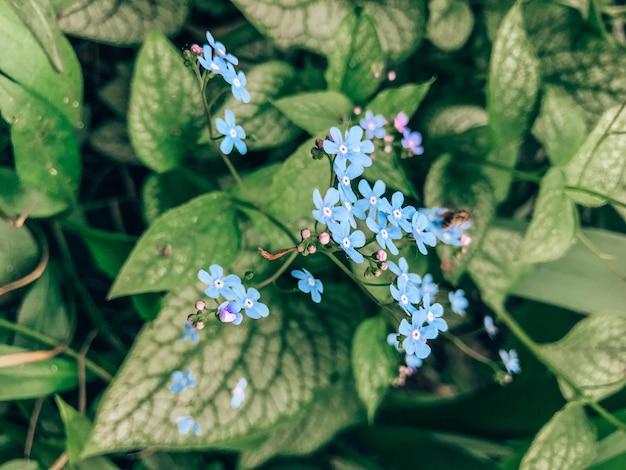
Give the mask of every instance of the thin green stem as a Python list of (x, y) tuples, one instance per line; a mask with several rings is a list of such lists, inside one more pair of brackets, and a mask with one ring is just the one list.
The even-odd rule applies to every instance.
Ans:
[[(49, 346), (55, 347), (59, 344), (58, 340), (54, 339), (36, 331), (18, 324), (13, 323), (4, 319), (0, 318), (0, 328), (8, 329), (29, 337)], [(110, 373), (90, 360), (85, 357), (85, 367), (100, 378), (107, 382), (111, 381), (113, 377)], [(80, 356), (79, 353), (70, 348), (66, 348), (61, 353), (78, 360)]]
[(475, 351), (470, 347), (464, 343), (461, 339), (451, 334), (446, 332), (442, 332), (441, 335), (445, 338), (451, 342), (459, 349), (469, 356), (478, 361), (487, 365), (496, 373), (501, 372), (501, 367), (497, 363)]
[(587, 237), (579, 230), (577, 233), (577, 237), (609, 270), (617, 277), (622, 280), (626, 282), (626, 278), (624, 278), (618, 270), (618, 269), (614, 267), (612, 263), (609, 263), (610, 260), (614, 260), (615, 258), (609, 255), (609, 256), (603, 253), (595, 246), (591, 240)]
[(614, 425), (616, 428), (626, 432), (626, 423), (621, 421), (609, 412), (603, 407), (599, 404), (595, 402), (588, 402), (587, 405), (589, 406), (601, 416), (608, 422)]
[(274, 274), (263, 281), (253, 286), (254, 288), (259, 289), (274, 282), (291, 264), (295, 259), (299, 253), (297, 251), (293, 251), (286, 260), (283, 264)]

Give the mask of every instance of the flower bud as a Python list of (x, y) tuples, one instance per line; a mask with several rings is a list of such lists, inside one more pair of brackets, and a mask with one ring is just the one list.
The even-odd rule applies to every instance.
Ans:
[(375, 269), (373, 275), (374, 273), (374, 277), (378, 278), (379, 277), (382, 275), (382, 270), (380, 269)]
[(313, 244), (312, 244), (307, 247), (307, 250), (309, 254), (313, 254), (315, 253), (317, 249), (315, 245)]
[(307, 239), (311, 236), (311, 231), (307, 228), (305, 228), (300, 231), (301, 236), (302, 240), (306, 240)]
[(200, 300), (198, 300), (195, 304), (195, 309), (199, 311), (204, 310), (204, 309), (206, 305), (204, 301)]
[(361, 114), (362, 110), (362, 108), (357, 106), (357, 107), (354, 108), (353, 113), (358, 116), (359, 115)]
[(205, 323), (202, 321), (198, 321), (195, 326), (195, 327), (197, 330), (201, 330), (205, 327)]
[(195, 54), (201, 54), (203, 53), (203, 49), (200, 45), (196, 44), (192, 44), (190, 50)]
[(318, 138), (315, 140), (315, 144), (318, 149), (323, 149), (323, 140)]
[(330, 236), (327, 232), (323, 232), (319, 234), (318, 238), (319, 242), (323, 245), (327, 245), (330, 241)]
[(298, 244), (296, 248), (299, 253), (303, 253), (304, 251), (304, 246), (302, 244)]
[(387, 259), (387, 253), (385, 250), (379, 249), (375, 254), (375, 259), (379, 261), (386, 261)]
[(194, 322), (194, 319), (195, 315), (193, 314), (189, 314), (187, 318), (187, 322), (192, 323)]
[(389, 81), (394, 81), (396, 78), (396, 72), (392, 70), (393, 71), (389, 71), (387, 77)]
[(381, 270), (384, 271), (388, 269), (388, 265), (386, 261), (384, 262), (382, 262), (379, 267), (380, 267)]

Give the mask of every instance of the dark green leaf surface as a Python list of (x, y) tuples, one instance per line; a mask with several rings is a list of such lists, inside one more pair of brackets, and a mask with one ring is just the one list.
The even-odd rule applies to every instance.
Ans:
[(359, 399), (366, 405), (369, 424), (373, 424), (376, 412), (389, 388), (392, 380), (397, 375), (397, 359), (392, 347), (386, 342), (387, 332), (387, 324), (384, 318), (377, 316), (363, 321), (356, 330), (352, 345), (352, 367)]
[(485, 150), (488, 146), (488, 117), (484, 108), (472, 105), (454, 105), (441, 107), (435, 111), (429, 120), (427, 130), (429, 138), (434, 139), (447, 150), (464, 153), (470, 155), (481, 156), (485, 154)]
[[(168, 291), (182, 288), (195, 282), (199, 269), (205, 269), (213, 263), (227, 265), (235, 259), (239, 248), (240, 238), (235, 212), (229, 200), (224, 194), (215, 192), (198, 197), (184, 205), (171, 210), (165, 213), (155, 221), (139, 240), (118, 275), (109, 293), (110, 298), (126, 295), (147, 292)], [(163, 249), (167, 245), (171, 246), (171, 254), (167, 254)]]
[(337, 126), (345, 119), (352, 114), (353, 109), (353, 105), (349, 98), (341, 93), (334, 91), (326, 91), (322, 92), (317, 92), (303, 93), (282, 98), (273, 102), (276, 107), (295, 124), (306, 131), (312, 136), (322, 138), (328, 134), (330, 127)]
[(553, 165), (557, 166), (566, 164), (576, 153), (585, 140), (587, 130), (580, 107), (567, 95), (558, 89), (551, 87), (546, 87), (543, 94), (540, 113), (533, 127), (533, 134), (543, 145)]
[(121, 163), (135, 165), (143, 165), (142, 161), (138, 158), (131, 144), (126, 123), (119, 121), (114, 120), (105, 122), (91, 132), (89, 136), (89, 144), (98, 152), (111, 159)]
[(429, 11), (429, 15), (426, 32), (426, 36), (435, 46), (445, 51), (453, 51), (462, 47), (468, 39), (472, 31), (474, 24), (474, 18), (467, 0), (431, 0), (428, 5)]
[(523, 458), (520, 469), (527, 470), (542, 468), (560, 470), (580, 469), (585, 468), (593, 462), (596, 452), (596, 434), (595, 430), (585, 415), (582, 405), (575, 403), (568, 403), (564, 409), (556, 413), (552, 419), (542, 428), (533, 441), (530, 448)]
[[(626, 304), (626, 290), (623, 285), (626, 274), (626, 267), (622, 261), (626, 250), (626, 237), (620, 234), (598, 229), (584, 229), (579, 234), (579, 238), (565, 257), (553, 262), (536, 266), (510, 291), (515, 295), (566, 308), (580, 313), (601, 312), (621, 312)], [(588, 295), (593, 292), (593, 296)]]
[[(224, 109), (230, 109), (235, 115), (237, 124), (243, 127), (248, 137), (254, 136), (254, 140), (250, 139), (245, 140), (249, 150), (259, 150), (278, 147), (292, 140), (301, 133), (300, 129), (295, 125), (272, 104), (272, 100), (285, 94), (293, 87), (296, 76), (294, 68), (286, 62), (273, 61), (264, 63), (255, 67), (246, 73), (247, 83), (246, 88), (250, 94), (250, 103), (243, 103), (229, 96), (224, 105), (214, 114), (214, 118), (219, 117), (224, 118)], [(232, 155), (237, 155), (234, 151)]]
[[(564, 169), (568, 185), (592, 191), (610, 197), (620, 190), (626, 167), (626, 158), (624, 158), (623, 150), (626, 145), (626, 105), (622, 104), (606, 111), (587, 139)], [(568, 194), (572, 199), (581, 204), (589, 206), (603, 205), (606, 201), (602, 198), (578, 191), (572, 190)]]
[(68, 206), (72, 205), (75, 201), (81, 174), (81, 166), (77, 141), (70, 124), (56, 109), (12, 81), (0, 75), (0, 110), (5, 121), (11, 125), (11, 137), (15, 159), (15, 168), (21, 182)]
[[(269, 316), (260, 320), (244, 319), (241, 325), (226, 324), (210, 319), (204, 329), (199, 332), (200, 340), (196, 345), (189, 340), (181, 340), (187, 313), (192, 311), (196, 300), (203, 297), (201, 287), (188, 287), (165, 300), (163, 309), (156, 320), (145, 327), (138, 337), (130, 354), (103, 398), (86, 451), (87, 455), (146, 447), (176, 449), (222, 448), (247, 449), (253, 437), (288, 419), (313, 402), (318, 393), (328, 388), (333, 382), (349, 374), (349, 353), (352, 334), (360, 318), (359, 299), (328, 285), (320, 305), (313, 304), (302, 295), (273, 295), (263, 290), (261, 300), (271, 307)], [(197, 386), (178, 395), (170, 391), (172, 372), (188, 368), (198, 381)], [(202, 430), (201, 436), (179, 434), (175, 418), (191, 414)], [(232, 389), (242, 376), (248, 382), (244, 400), (239, 408), (231, 408)]]
[(21, 183), (17, 174), (14, 169), (6, 167), (0, 167), (0, 196), (0, 210), (8, 217), (16, 218), (20, 215), (28, 211), (31, 218), (48, 217), (58, 213), (65, 208), (65, 203), (46, 196), (38, 191), (25, 186)]
[(626, 384), (623, 359), (626, 355), (626, 314), (622, 313), (594, 314), (578, 323), (565, 338), (555, 343), (542, 345), (541, 349), (546, 358), (558, 368), (559, 372), (567, 378), (568, 382), (560, 379), (560, 385), (565, 397), (571, 401), (579, 396), (568, 383), (570, 382), (582, 393), (583, 397), (597, 401), (601, 400), (622, 389)]
[(409, 84), (394, 88), (388, 88), (378, 93), (368, 105), (366, 110), (370, 110), (375, 114), (381, 114), (389, 121), (397, 116), (400, 112), (404, 112), (407, 116), (411, 117), (415, 112), (433, 83), (434, 79), (420, 84)]
[[(2, 31), (3, 41), (0, 51), (0, 71), (14, 81), (26, 88), (29, 92), (46, 101), (65, 117), (75, 127), (82, 126), (82, 103), (83, 85), (81, 68), (75, 53), (69, 42), (58, 30), (54, 24), (50, 25), (47, 33), (53, 37), (46, 47), (56, 47), (64, 69), (62, 73), (57, 72), (40, 44), (41, 36), (35, 36), (20, 19), (6, 0), (0, 0), (0, 31)], [(11, 0), (23, 8), (22, 2)], [(44, 34), (44, 30), (38, 30), (39, 34)], [(29, 0), (26, 6), (36, 0)], [(32, 16), (31, 21), (37, 21)]]
[(137, 58), (131, 88), (128, 117), (129, 135), (137, 156), (150, 168), (161, 173), (171, 170), (180, 164), (186, 152), (195, 146), (204, 122), (203, 107), (198, 84), (190, 69), (185, 66), (182, 57), (166, 37), (157, 31), (152, 31), (147, 36)]
[(187, 17), (188, 9), (188, 0), (129, 0), (121, 2), (117, 0), (84, 0), (79, 2), (75, 2), (60, 13), (58, 17), (60, 26), (66, 33), (100, 42), (121, 46), (128, 46), (140, 43), (150, 30), (157, 30), (166, 35), (172, 35), (179, 31)]
[(533, 217), (519, 249), (518, 258), (527, 263), (536, 263), (556, 260), (563, 256), (572, 245), (578, 226), (578, 218), (574, 203), (570, 200), (565, 191), (565, 181), (563, 173), (559, 168), (553, 168), (546, 174), (542, 180), (538, 197), (535, 206)]
[(325, 76), (329, 89), (342, 92), (354, 101), (360, 102), (368, 98), (378, 87), (384, 79), (385, 59), (372, 19), (365, 15), (360, 15), (353, 14), (343, 19), (335, 35), (336, 46), (328, 56), (328, 65)]
[[(19, 400), (40, 397), (72, 389), (78, 385), (78, 377), (76, 367), (76, 362), (58, 358), (47, 360), (0, 368), (0, 382), (2, 386), (0, 390), (0, 400)], [(29, 352), (22, 348), (0, 344), (0, 355)]]
[(10, 224), (4, 219), (0, 218), (0, 259), (3, 261), (0, 264), (0, 286), (13, 282), (19, 279), (32, 271), (35, 267), (37, 263), (39, 250), (36, 242), (30, 231), (27, 227), (16, 227)]
[(373, 182), (379, 179), (385, 181), (388, 189), (400, 190), (406, 196), (415, 196), (415, 190), (406, 174), (399, 158), (397, 149), (393, 149), (389, 154), (380, 149), (371, 155), (373, 162), (371, 167), (365, 168), (364, 177)]

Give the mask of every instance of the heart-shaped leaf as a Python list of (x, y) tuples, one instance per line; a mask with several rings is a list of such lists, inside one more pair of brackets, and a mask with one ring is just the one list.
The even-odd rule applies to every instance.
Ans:
[(474, 17), (467, 0), (431, 0), (428, 5), (429, 11), (429, 15), (427, 27), (427, 37), (435, 46), (445, 51), (453, 51), (459, 49), (465, 44), (471, 33), (474, 25)]

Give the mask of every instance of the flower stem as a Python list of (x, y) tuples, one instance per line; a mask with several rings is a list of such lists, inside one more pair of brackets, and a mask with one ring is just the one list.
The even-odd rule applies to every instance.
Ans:
[(259, 289), (274, 282), (291, 264), (295, 259), (299, 253), (297, 251), (293, 251), (286, 260), (283, 264), (274, 274), (263, 281), (253, 286), (254, 288)]

